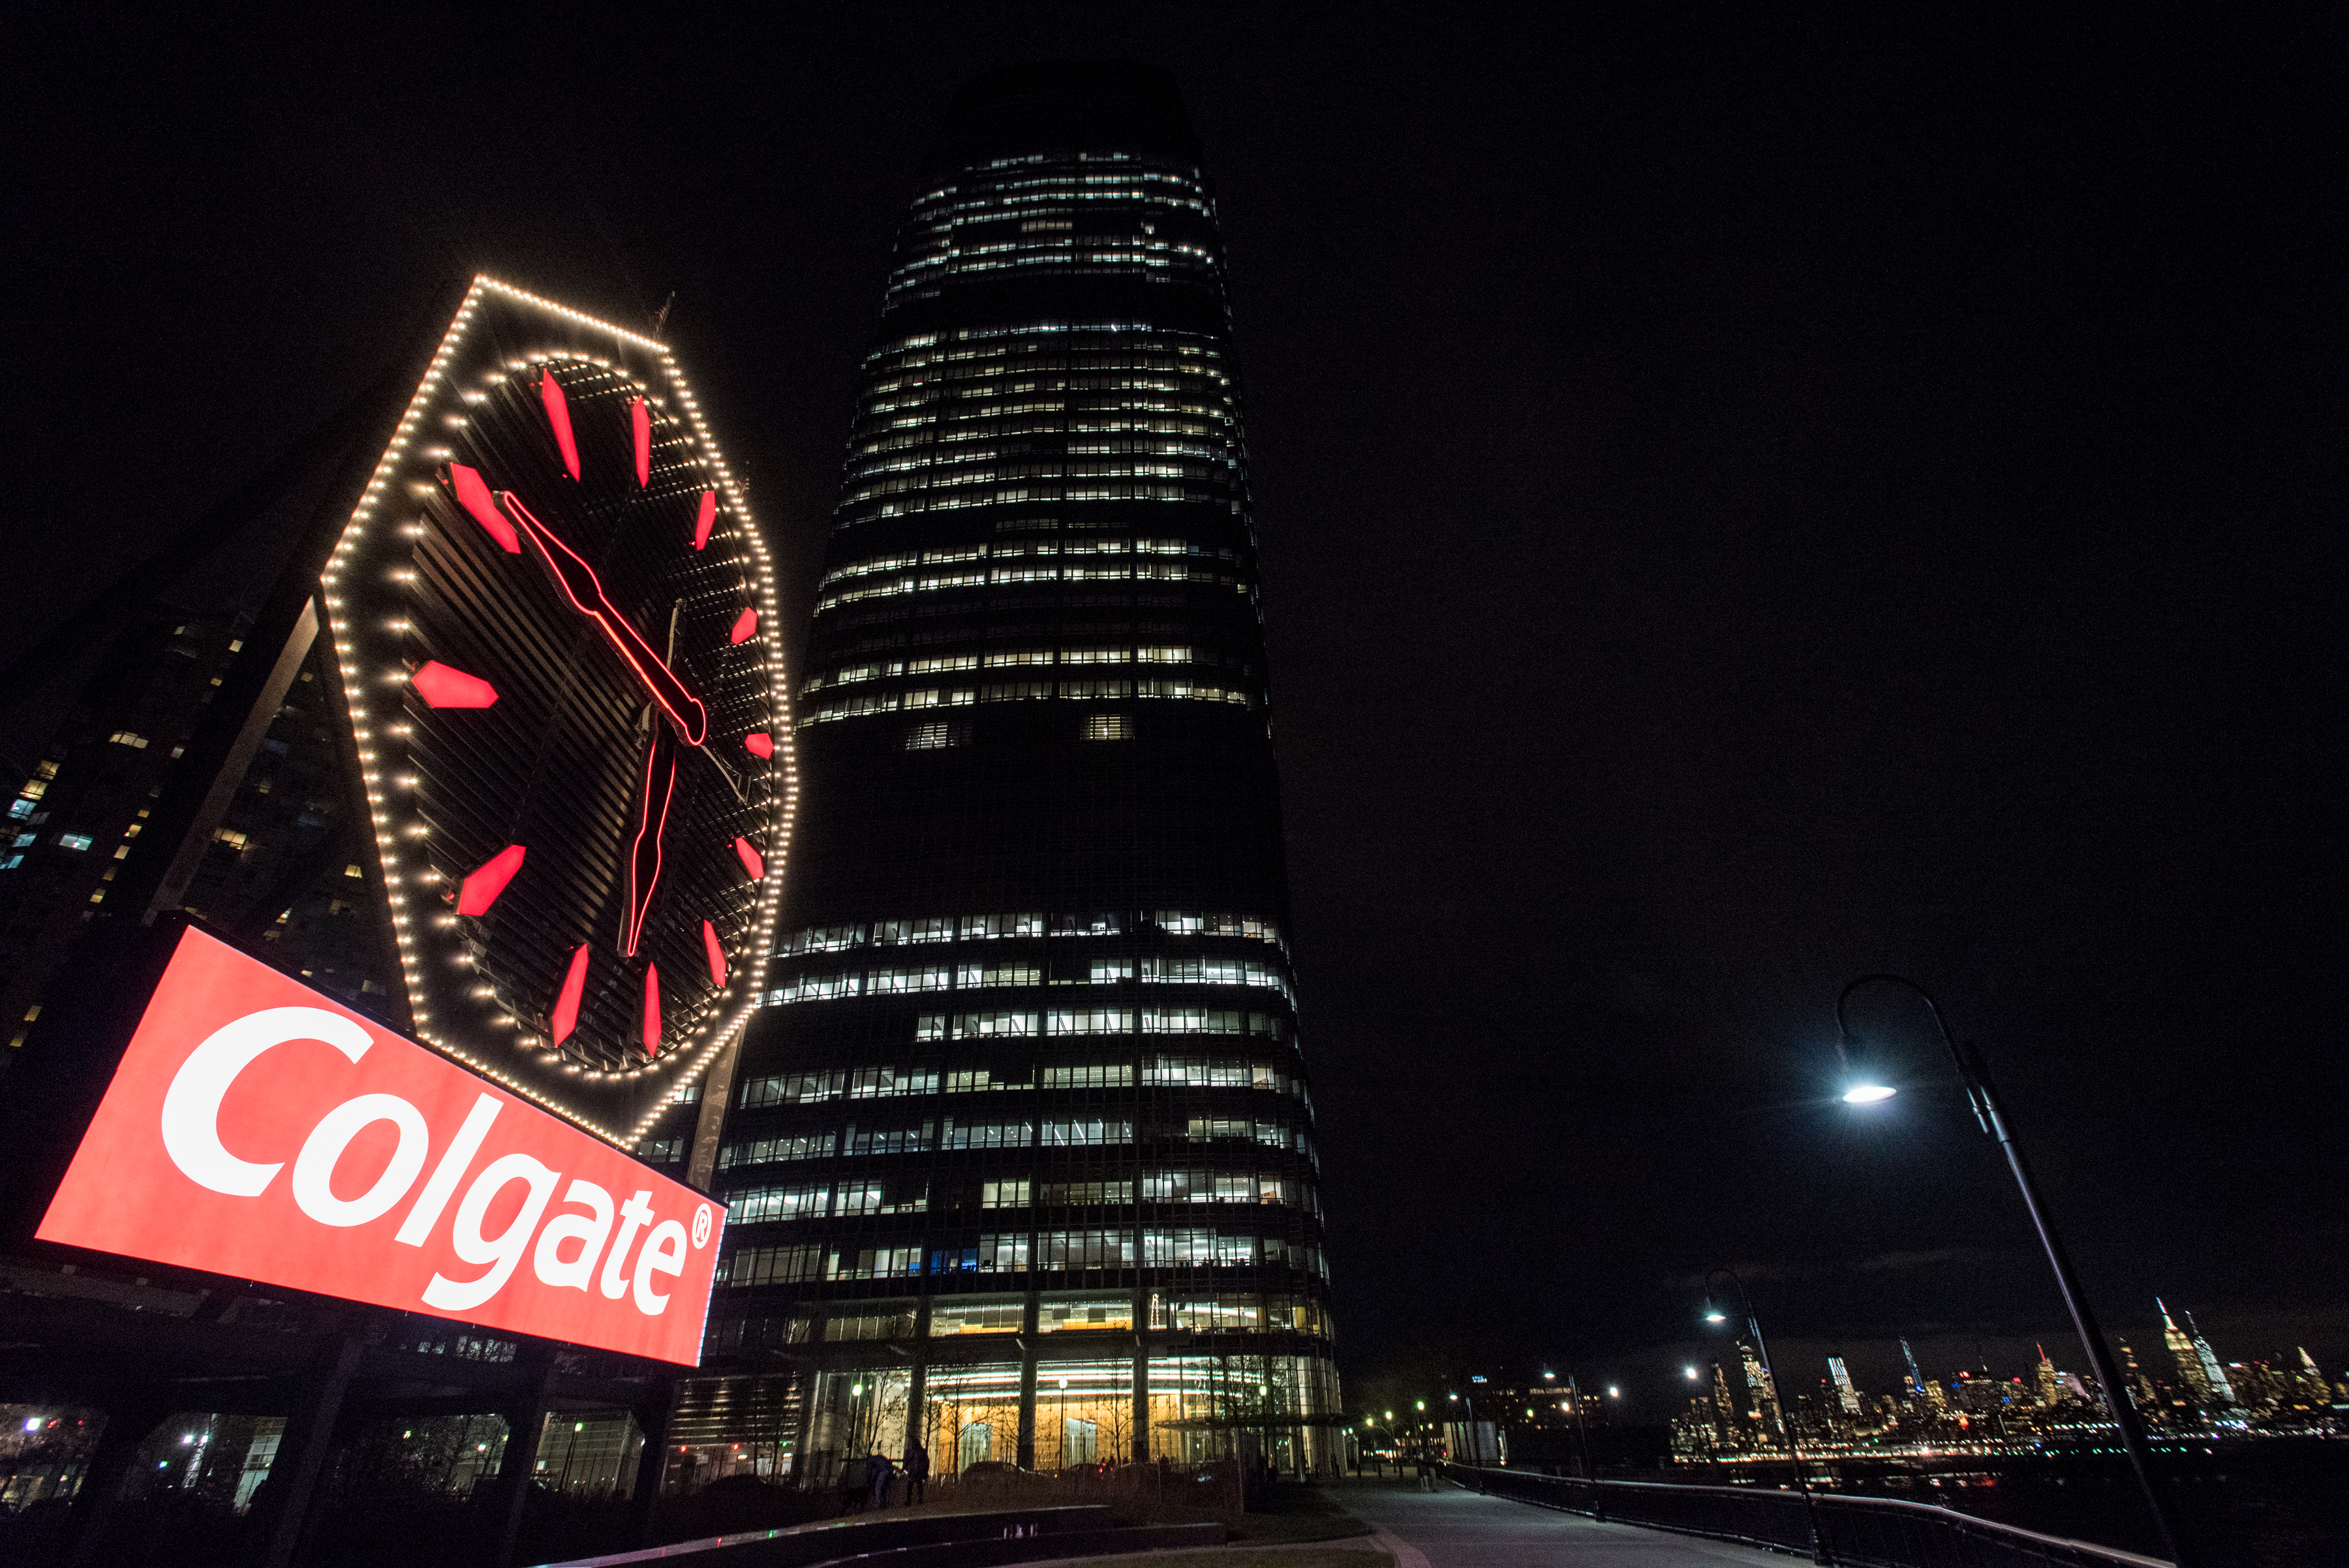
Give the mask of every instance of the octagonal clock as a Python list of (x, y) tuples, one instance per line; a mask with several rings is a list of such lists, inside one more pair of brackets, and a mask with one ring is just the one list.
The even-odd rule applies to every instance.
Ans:
[(483, 277), (474, 283), (330, 561), (322, 587), (368, 797), (413, 1023), (419, 1037), (618, 1143), (630, 1144), (742, 1023), (762, 977), (793, 794), (772, 565), (666, 347)]

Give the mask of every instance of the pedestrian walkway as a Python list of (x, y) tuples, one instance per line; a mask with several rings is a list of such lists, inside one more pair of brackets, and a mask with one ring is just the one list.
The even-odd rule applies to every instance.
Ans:
[(1346, 1511), (1377, 1528), (1372, 1542), (1395, 1558), (1395, 1568), (1785, 1568), (1794, 1559), (1752, 1548), (1630, 1525), (1597, 1522), (1581, 1516), (1469, 1491), (1444, 1481), (1432, 1495), (1402, 1484), (1361, 1481), (1339, 1484), (1330, 1493)]

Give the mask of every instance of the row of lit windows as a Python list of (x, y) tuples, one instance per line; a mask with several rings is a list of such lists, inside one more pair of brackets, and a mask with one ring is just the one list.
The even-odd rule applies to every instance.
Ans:
[[(1250, 585), (1229, 570), (1219, 570), (1208, 566), (1163, 562), (1081, 566), (1030, 566), (935, 571), (912, 574), (822, 596), (813, 609), (819, 616), (838, 607), (871, 599), (1015, 585), (1067, 582), (1162, 582), (1231, 587), (1247, 594)], [(1229, 557), (1230, 551), (1216, 552)]]
[[(1161, 1297), (1153, 1290), (1153, 1326), (1205, 1332), (1254, 1332), (1262, 1328), (1319, 1334), (1327, 1332), (1328, 1317), (1311, 1296), (1229, 1291)], [(912, 1303), (856, 1303), (798, 1314), (780, 1336), (785, 1343), (841, 1342), (914, 1337), (918, 1321)], [(740, 1248), (719, 1264), (718, 1282), (738, 1287), (794, 1283), (840, 1276), (831, 1260), (839, 1250), (808, 1246)], [(931, 1338), (1019, 1334), (1027, 1328), (1028, 1302), (1015, 1297), (956, 1293), (933, 1297), (929, 1324)], [(1131, 1292), (1038, 1293), (1035, 1326), (1038, 1333), (1133, 1330), (1134, 1304)], [(962, 1268), (964, 1249), (936, 1249), (929, 1272), (947, 1273)], [(864, 1253), (849, 1252), (852, 1269)]]
[(810, 695), (825, 689), (909, 676), (916, 678), (983, 669), (1049, 666), (1097, 666), (1133, 663), (1150, 664), (1228, 666), (1245, 670), (1251, 668), (1247, 661), (1178, 643), (1134, 645), (1019, 649), (897, 660), (872, 661), (841, 668), (832, 673), (813, 676), (803, 684), (802, 694)]
[(933, 414), (966, 419), (1004, 412), (978, 406), (1025, 395), (1052, 392), (1062, 414), (1113, 413), (1126, 407), (1122, 400), (1069, 399), (1067, 393), (1150, 391), (1189, 396), (1202, 404), (1195, 410), (1157, 410), (1145, 403), (1141, 411), (1183, 412), (1215, 417), (1218, 427), (1229, 428), (1221, 416), (1231, 403), (1232, 380), (1219, 351), (1203, 344), (1196, 351), (1154, 355), (1137, 352), (1138, 344), (1116, 335), (1087, 333), (1041, 351), (1014, 351), (1011, 346), (964, 356), (878, 355), (868, 360), (859, 424), (869, 431), (875, 418), (926, 405)]
[[(1149, 956), (1137, 960), (1131, 957), (1094, 957), (1082, 960), (1082, 972), (1071, 972), (1061, 964), (1048, 981), (1043, 970), (1031, 961), (1007, 960), (989, 964), (891, 968), (855, 971), (811, 972), (766, 995), (768, 1004), (841, 997), (1040, 985), (1099, 985), (1134, 981), (1138, 967), (1142, 983), (1250, 985), (1288, 992), (1286, 976), (1257, 960), (1211, 955)], [(1133, 1014), (1126, 1012), (1120, 1021), (1093, 1026), (1071, 1023), (1063, 1028), (1048, 1023), (1044, 1033), (1132, 1032)]]
[[(846, 1128), (730, 1142), (720, 1151), (719, 1168), (825, 1159), (989, 1148), (1067, 1147), (1131, 1144), (1133, 1140), (1130, 1119), (1100, 1117), (1056, 1121), (976, 1121), (949, 1118), (877, 1127), (850, 1124)], [(1153, 1201), (1300, 1201), (1301, 1185), (1285, 1179), (1242, 1174), (1214, 1179), (1232, 1185), (1229, 1190), (1203, 1195), (1185, 1183), (1209, 1179), (1200, 1172), (1167, 1172), (1145, 1180), (1144, 1197)], [(1211, 1117), (1192, 1117), (1184, 1124), (1184, 1139), (1194, 1142), (1247, 1142), (1289, 1151), (1299, 1139), (1283, 1122)], [(988, 1183), (987, 1207), (1026, 1205), (1028, 1182)], [(1130, 1182), (1120, 1198), (1081, 1198), (1047, 1186), (1044, 1202), (1102, 1202), (1131, 1200)], [(994, 1193), (999, 1185), (1007, 1194), (999, 1204)]]
[[(977, 1249), (963, 1249), (960, 1272), (991, 1272), (1131, 1270), (1136, 1266), (1135, 1230), (1122, 1228), (1055, 1230), (981, 1236)], [(1145, 1227), (1141, 1230), (1140, 1262), (1146, 1268), (1288, 1266), (1327, 1276), (1319, 1246), (1206, 1227)]]
[(1200, 217), (1212, 217), (1212, 210), (1198, 182), (1179, 174), (1135, 169), (1113, 176), (1057, 175), (1024, 180), (1009, 180), (971, 171), (964, 172), (955, 183), (916, 200), (911, 210), (916, 221), (934, 227), (985, 222), (990, 214), (1009, 218), (1024, 218), (1041, 209), (1066, 208), (1071, 203), (1133, 204), (1186, 212)]
[[(764, 994), (764, 1005), (940, 992), (1033, 987), (1046, 983), (1043, 971), (1032, 962), (1007, 961), (988, 964), (909, 966), (805, 973)], [(1252, 958), (1186, 955), (1090, 959), (1082, 974), (1055, 974), (1052, 985), (1098, 985), (1136, 981), (1143, 984), (1230, 985), (1274, 990), (1295, 1005), (1287, 977), (1278, 969)], [(1090, 1010), (1027, 1013), (968, 1014), (916, 1038), (954, 1038), (984, 1033), (1093, 1034), (1133, 1033), (1133, 1011)], [(1241, 1033), (1237, 1019), (1186, 1021), (1187, 1016), (1162, 1011), (1143, 1013), (1142, 1033)]]
[[(1319, 1214), (1316, 1190), (1309, 1184), (1289, 1177), (1245, 1171), (1169, 1169), (1146, 1173), (1140, 1180), (1142, 1201), (1155, 1203), (1239, 1203), (1289, 1206)], [(1133, 1202), (1137, 1184), (1133, 1179), (1081, 1182), (1032, 1182), (1029, 1178), (985, 1182), (982, 1186), (982, 1209), (1123, 1206)]]
[(1133, 931), (1177, 936), (1238, 937), (1283, 945), (1279, 929), (1274, 922), (1247, 915), (1157, 909), (1133, 917), (1118, 910), (1047, 916), (1040, 912), (996, 913), (893, 919), (802, 928), (777, 948), (778, 956), (847, 950), (863, 946), (883, 947), (960, 940), (1116, 936)]
[[(1132, 1119), (1107, 1116), (1039, 1121), (1031, 1118), (978, 1121), (953, 1118), (882, 1128), (849, 1127), (844, 1132), (757, 1140), (730, 1146), (724, 1164), (785, 1163), (793, 1158), (830, 1158), (843, 1148), (850, 1157), (968, 1150), (1102, 1147), (1132, 1145), (1137, 1140)], [(1195, 1144), (1246, 1144), (1313, 1157), (1311, 1136), (1284, 1121), (1210, 1116), (1194, 1116), (1160, 1129), (1166, 1137)], [(735, 1201), (761, 1210), (736, 1214), (739, 1220), (800, 1217), (802, 1205), (821, 1200), (824, 1188), (761, 1188), (737, 1193)]]
[[(1129, 1062), (1057, 1064), (1022, 1069), (1002, 1066), (907, 1072), (886, 1066), (806, 1070), (746, 1081), (739, 1103), (746, 1108), (939, 1094), (953, 1095), (1133, 1087), (1135, 1066)], [(1140, 1082), (1151, 1087), (1244, 1088), (1310, 1099), (1303, 1080), (1274, 1063), (1240, 1057), (1158, 1055), (1143, 1062)], [(720, 1163), (731, 1163), (733, 1147), (779, 1150), (745, 1158), (812, 1158), (833, 1151), (830, 1147), (802, 1154), (780, 1152), (783, 1145), (802, 1140), (773, 1139), (732, 1147)]]
[[(1162, 392), (1201, 400), (1200, 414), (1219, 413), (1229, 400), (1233, 379), (1214, 350), (1175, 357), (1136, 355), (1131, 344), (1109, 339), (1095, 345), (1071, 343), (1058, 352), (1014, 353), (1005, 350), (948, 365), (926, 355), (870, 364), (862, 412), (868, 428), (872, 417), (930, 404), (933, 412), (965, 419), (1000, 412), (975, 406), (1034, 393)], [(1092, 411), (1114, 411), (1124, 406), (1118, 400), (1081, 400)]]
[(795, 722), (798, 727), (898, 711), (972, 705), (978, 702), (1064, 700), (1074, 701), (1140, 700), (1204, 701), (1251, 710), (1258, 704), (1254, 693), (1244, 690), (1178, 678), (1138, 680), (1021, 681), (988, 683), (975, 688), (936, 689), (864, 694), (804, 711)]
[[(1237, 468), (1240, 460), (1237, 445), (1222, 442), (1211, 448), (1164, 440), (1115, 441), (1107, 440), (1071, 442), (1058, 436), (1024, 440), (1009, 432), (973, 430), (957, 440), (1001, 441), (999, 447), (916, 451), (851, 463), (847, 477), (856, 483), (887, 474), (934, 474), (944, 482), (962, 478), (961, 470), (968, 465), (1024, 460), (1031, 466), (1002, 471), (1012, 474), (1082, 477), (1115, 477), (1127, 475), (1201, 476), (1216, 466)], [(1069, 462), (1064, 459), (1120, 458), (1117, 462)]]
[[(1075, 235), (1050, 231), (972, 245), (957, 244), (953, 231), (991, 220), (968, 218), (955, 221), (947, 232), (900, 262), (886, 293), (889, 297), (907, 289), (933, 289), (948, 278), (966, 274), (983, 274), (1042, 265), (1081, 271), (1149, 272), (1182, 268), (1215, 273), (1218, 258), (1212, 249), (1192, 242), (1145, 235), (1087, 234), (1084, 250), (1077, 250)], [(1142, 204), (1173, 207), (1177, 203), (1144, 201)]]
[[(1319, 1335), (1328, 1333), (1328, 1317), (1312, 1298), (1249, 1291), (1180, 1295), (1161, 1301), (1154, 1291), (1153, 1326), (1205, 1333), (1294, 1332)], [(918, 1320), (910, 1303), (861, 1303), (800, 1314), (772, 1324), (753, 1340), (798, 1344), (915, 1338)], [(934, 1297), (929, 1324), (930, 1338), (1020, 1334), (1027, 1329), (1027, 1303), (1022, 1300), (957, 1293)], [(1132, 1294), (1094, 1293), (1040, 1293), (1035, 1330), (1040, 1334), (1081, 1331), (1130, 1333), (1134, 1323)], [(819, 1281), (826, 1277), (834, 1250), (812, 1247), (742, 1249), (719, 1265), (719, 1282), (742, 1286)], [(713, 1326), (712, 1349), (739, 1349), (743, 1319)], [(941, 1275), (962, 1268), (962, 1249), (934, 1251), (928, 1272)], [(873, 1272), (853, 1272), (869, 1254), (849, 1253), (846, 1277), (872, 1278)], [(1112, 1380), (1130, 1376), (1131, 1362), (1105, 1364)], [(1016, 1397), (1017, 1366), (1013, 1365), (1009, 1397)]]
[(949, 565), (986, 558), (1127, 554), (1181, 556), (1212, 556), (1236, 562), (1240, 558), (1234, 551), (1177, 538), (1145, 537), (1133, 539), (1110, 538), (1081, 540), (983, 544), (949, 550), (932, 550), (878, 556), (847, 563), (826, 574), (818, 586), (819, 591), (843, 580), (924, 566)]
[(1085, 373), (1121, 371), (1181, 375), (1221, 364), (1222, 348), (1210, 338), (1178, 338), (1175, 335), (1136, 336), (1132, 328), (1073, 326), (1044, 332), (975, 332), (957, 335), (947, 348), (934, 340), (907, 340), (900, 345), (882, 345), (867, 354), (863, 366), (868, 391), (901, 389), (907, 385), (979, 379), (1006, 372), (1072, 371)]
[[(922, 1014), (916, 1019), (916, 1042), (1036, 1036), (1125, 1034), (1133, 1033), (1134, 1012), (1099, 1009), (1032, 1011), (1007, 1010), (947, 1014)], [(1280, 1041), (1289, 1038), (1288, 1021), (1276, 1013), (1203, 1008), (1144, 1008), (1139, 1013), (1140, 1032), (1145, 1034), (1257, 1035)]]
[[(1219, 454), (1229, 433), (1227, 421), (1196, 419), (1113, 417), (1072, 417), (1060, 402), (1041, 402), (1011, 410), (955, 410), (946, 424), (928, 415), (904, 415), (878, 422), (851, 445), (852, 461), (910, 448), (1026, 436), (1110, 436), (1185, 437), (1196, 441), (1216, 441), (1216, 447), (1173, 448)], [(1130, 447), (1116, 450), (1159, 450)]]
[[(947, 510), (985, 505), (1142, 501), (1220, 503), (1231, 484), (1203, 465), (1195, 472), (1177, 467), (1144, 472), (1137, 465), (1010, 462), (896, 476), (861, 486), (840, 500), (841, 525), (902, 514), (910, 500), (924, 501), (923, 510)], [(889, 502), (854, 515), (852, 510), (883, 500)]]
[[(1136, 1266), (1133, 1231), (1088, 1229), (981, 1236), (977, 1247), (931, 1249), (927, 1272), (936, 1274), (982, 1272), (1057, 1272), (1131, 1270)], [(743, 1249), (721, 1264), (718, 1283), (730, 1286), (917, 1277), (925, 1272), (922, 1247), (817, 1247)], [(1206, 1268), (1285, 1266), (1328, 1277), (1320, 1247), (1205, 1228), (1144, 1229), (1140, 1251), (1144, 1268)], [(1058, 1328), (1106, 1327), (1109, 1324), (1062, 1317)]]
[[(879, 1128), (851, 1126), (843, 1132), (756, 1140), (730, 1146), (721, 1165), (782, 1162), (793, 1158), (830, 1158), (836, 1150), (852, 1157), (978, 1149), (1072, 1147), (1124, 1145), (1134, 1142), (1134, 1125), (1130, 1118), (1094, 1116), (1040, 1121), (1031, 1118), (984, 1121), (954, 1118)], [(1181, 1140), (1196, 1143), (1245, 1142), (1290, 1152), (1306, 1152), (1307, 1136), (1281, 1121), (1234, 1116), (1194, 1116), (1182, 1123)]]
[(1214, 353), (1213, 340), (1145, 321), (1070, 321), (1048, 318), (984, 324), (948, 330), (919, 332), (876, 344), (866, 355), (864, 365), (867, 372), (898, 356), (946, 343), (1030, 338), (1055, 340), (1111, 336), (1123, 339), (1126, 348), (1188, 353)]

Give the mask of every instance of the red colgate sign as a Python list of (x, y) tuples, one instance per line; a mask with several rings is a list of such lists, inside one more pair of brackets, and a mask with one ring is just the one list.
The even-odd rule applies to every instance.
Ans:
[(36, 1234), (48, 1241), (687, 1365), (698, 1364), (723, 1210), (602, 1142), (193, 929), (184, 933)]

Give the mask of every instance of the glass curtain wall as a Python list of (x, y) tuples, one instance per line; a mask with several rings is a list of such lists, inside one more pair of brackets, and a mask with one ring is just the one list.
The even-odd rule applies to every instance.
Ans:
[(971, 84), (952, 105), (899, 238), (854, 417), (798, 708), (802, 796), (774, 987), (746, 1037), (717, 1173), (730, 1217), (709, 1346), (711, 1365), (794, 1378), (793, 1471), (821, 1484), (847, 1455), (922, 1441), (941, 1474), (987, 1460), (1035, 1468), (1262, 1451), (1290, 1469), (1322, 1464), (1336, 1403), (1314, 1128), (1294, 982), (1241, 406), (1214, 198), (1172, 79), (1139, 67), (1064, 66), (1003, 72)]

